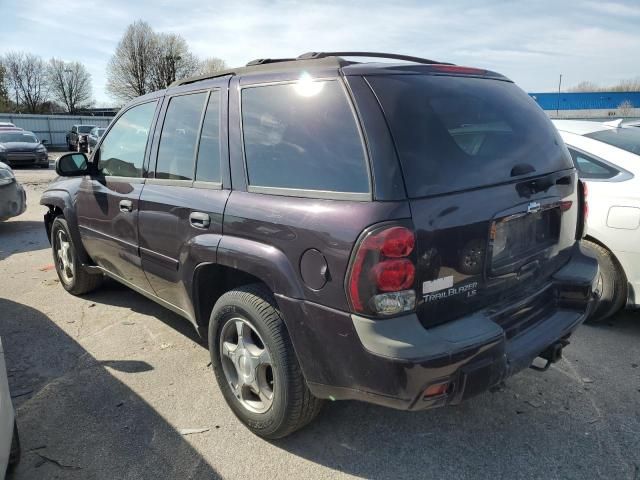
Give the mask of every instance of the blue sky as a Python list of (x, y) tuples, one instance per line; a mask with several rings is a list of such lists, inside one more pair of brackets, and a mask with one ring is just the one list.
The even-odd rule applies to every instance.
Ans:
[(557, 88), (558, 74), (563, 73), (563, 85), (570, 86), (586, 80), (605, 85), (640, 76), (640, 1), (496, 1), (455, 0), (423, 2), (382, 0), (321, 2), (285, 0), (224, 2), (201, 0), (154, 1), (148, 0), (39, 0), (0, 0), (0, 54), (13, 50), (26, 50), (47, 58), (54, 57), (83, 62), (92, 74), (94, 95), (99, 105), (111, 105), (113, 101), (104, 90), (106, 64), (127, 25), (137, 19), (147, 20), (155, 30), (182, 34), (196, 55), (222, 57), (230, 66), (241, 65), (254, 58), (292, 56), (308, 51), (349, 50), (390, 51), (496, 70), (511, 78), (527, 91), (550, 91)]

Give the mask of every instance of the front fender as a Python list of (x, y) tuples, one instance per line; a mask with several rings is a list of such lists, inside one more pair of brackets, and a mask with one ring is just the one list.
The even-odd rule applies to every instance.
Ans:
[(272, 293), (298, 299), (304, 298), (303, 289), (299, 282), (297, 272), (284, 253), (275, 247), (252, 240), (237, 237), (223, 236), (219, 244), (217, 254), (217, 264), (233, 268), (250, 274), (258, 278), (269, 287)]
[(51, 241), (50, 234), (50, 227), (53, 220), (51, 209), (55, 209), (61, 211), (68, 224), (71, 236), (74, 244), (77, 248), (77, 253), (83, 264), (87, 264), (91, 261), (83, 245), (79, 232), (77, 218), (71, 194), (67, 190), (57, 189), (50, 189), (43, 193), (39, 203), (50, 208), (50, 211), (45, 214), (45, 227), (49, 241)]

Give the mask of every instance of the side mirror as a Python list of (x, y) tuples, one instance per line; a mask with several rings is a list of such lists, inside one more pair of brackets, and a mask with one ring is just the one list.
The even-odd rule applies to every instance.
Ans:
[(83, 153), (69, 153), (61, 156), (56, 163), (56, 173), (60, 176), (80, 176), (88, 173), (88, 161), (86, 155)]
[(49, 141), (45, 139), (43, 139), (39, 142), (44, 145), (45, 145), (49, 143)]

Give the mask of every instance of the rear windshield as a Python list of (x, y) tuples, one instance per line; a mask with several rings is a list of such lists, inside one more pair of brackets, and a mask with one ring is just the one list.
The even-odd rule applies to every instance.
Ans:
[(445, 193), (490, 185), (528, 176), (538, 175), (572, 167), (571, 159), (558, 134), (546, 115), (531, 98), (513, 83), (504, 81), (464, 77), (417, 75), (368, 76), (369, 82), (379, 99), (390, 126), (400, 157), (409, 197), (418, 197)]
[(640, 129), (632, 128), (617, 128), (617, 129), (597, 131), (586, 135), (585, 136), (592, 138), (622, 149), (632, 153), (640, 155)]
[(86, 126), (78, 126), (78, 132), (81, 133), (89, 133), (95, 126), (88, 125)]

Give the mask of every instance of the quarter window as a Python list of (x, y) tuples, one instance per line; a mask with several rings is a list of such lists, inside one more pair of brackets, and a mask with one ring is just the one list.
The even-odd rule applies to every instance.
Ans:
[(200, 141), (197, 160), (196, 181), (221, 182), (220, 165), (220, 98), (219, 91), (213, 91), (210, 97), (205, 115)]
[(588, 179), (606, 179), (611, 178), (618, 174), (618, 171), (588, 155), (582, 153), (573, 149), (569, 148), (573, 160), (580, 177)]
[(315, 81), (303, 79), (295, 83), (245, 88), (242, 92), (242, 117), (245, 154), (250, 185), (257, 186), (327, 191), (364, 193), (369, 192), (369, 182), (363, 146), (353, 113), (341, 84), (337, 81)]
[(155, 101), (133, 107), (124, 113), (115, 123), (105, 138), (100, 148), (98, 168), (105, 175), (128, 177), (142, 177), (145, 152), (150, 128), (152, 123), (156, 105)]
[(155, 178), (162, 179), (185, 180), (193, 180), (195, 157), (195, 151), (199, 127), (206, 96), (204, 92), (202, 93), (178, 96), (171, 98), (167, 109), (164, 123), (162, 129), (158, 154)]

